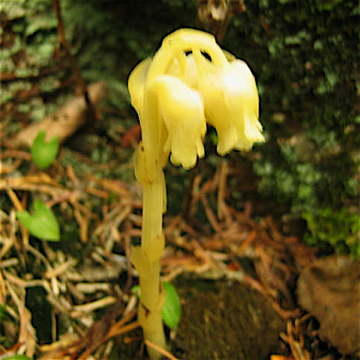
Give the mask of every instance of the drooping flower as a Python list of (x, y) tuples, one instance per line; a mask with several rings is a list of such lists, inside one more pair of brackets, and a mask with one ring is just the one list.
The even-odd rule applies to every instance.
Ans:
[(198, 157), (200, 158), (204, 156), (203, 138), (206, 132), (206, 124), (202, 100), (199, 93), (188, 86), (176, 77), (167, 75), (161, 75), (151, 82), (149, 90), (156, 93), (158, 101), (159, 114), (165, 125), (167, 130), (167, 138), (164, 147), (164, 151), (171, 154), (171, 162), (176, 165), (180, 165), (187, 169), (194, 167)]
[[(194, 29), (180, 29), (167, 36), (153, 58), (143, 61), (134, 69), (129, 78), (129, 89), (132, 103), (139, 116), (142, 132), (142, 140), (135, 154), (135, 172), (137, 179), (141, 182), (143, 191), (143, 214), (141, 245), (133, 247), (131, 259), (138, 271), (141, 289), (141, 300), (138, 319), (143, 329), (145, 339), (161, 348), (165, 348), (166, 344), (161, 316), (161, 311), (164, 295), (160, 281), (160, 258), (165, 245), (165, 239), (162, 227), (163, 214), (166, 208), (166, 194), (165, 177), (163, 169), (170, 157), (171, 161), (188, 169), (195, 165), (198, 157), (204, 157), (203, 137), (206, 131), (206, 122), (214, 126), (219, 134), (218, 152), (223, 155), (232, 149), (249, 150), (255, 141), (263, 141), (260, 124), (258, 120), (258, 96), (254, 79), (246, 64), (234, 58), (219, 47), (212, 35)], [(150, 358), (156, 360), (162, 356), (159, 352), (149, 347)]]
[(259, 103), (258, 94), (254, 77), (245, 62), (238, 60), (230, 61), (225, 67), (217, 67), (200, 53), (194, 53), (196, 63), (199, 73), (198, 85), (199, 91), (202, 94), (207, 122), (216, 128), (218, 135), (218, 144), (217, 149), (219, 154), (223, 155), (229, 152), (233, 149), (244, 150), (250, 150), (254, 143), (264, 141), (262, 133), (262, 126), (258, 120), (259, 112)]
[[(129, 88), (132, 104), (138, 113), (143, 131), (143, 144), (150, 159), (162, 158), (158, 163), (164, 166), (169, 155), (172, 162), (187, 169), (195, 165), (198, 158), (205, 156), (202, 141), (206, 131), (206, 122), (215, 127), (218, 135), (217, 151), (222, 156), (233, 149), (250, 150), (255, 142), (264, 142), (261, 125), (258, 119), (259, 113), (259, 99), (254, 77), (246, 64), (220, 48), (212, 35), (194, 29), (180, 29), (165, 38), (160, 48), (153, 58), (146, 59), (135, 68), (129, 78)], [(146, 172), (150, 173), (150, 167)]]
[(138, 114), (139, 118), (143, 117), (142, 116), (142, 111), (144, 102), (144, 98), (145, 84), (147, 74), (150, 64), (151, 66), (152, 58), (147, 58), (138, 64), (131, 73), (128, 80), (128, 87), (131, 98), (131, 103), (134, 108)]

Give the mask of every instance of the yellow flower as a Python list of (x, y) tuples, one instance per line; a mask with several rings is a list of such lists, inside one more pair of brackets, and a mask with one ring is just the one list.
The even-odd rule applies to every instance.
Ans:
[(142, 129), (143, 146), (147, 159), (153, 159), (151, 164), (147, 166), (146, 173), (151, 174), (151, 167), (164, 166), (169, 155), (172, 162), (187, 169), (195, 165), (198, 157), (204, 157), (204, 149), (202, 141), (206, 131), (206, 122), (215, 127), (218, 134), (218, 143), (217, 150), (220, 155), (224, 155), (233, 149), (250, 150), (254, 143), (264, 141), (261, 124), (258, 120), (259, 112), (259, 98), (254, 77), (246, 64), (220, 48), (212, 35), (194, 29), (182, 29), (174, 32), (164, 39), (162, 45), (153, 58), (146, 59), (135, 68), (129, 78), (129, 88), (132, 104), (138, 113)]
[(180, 165), (187, 169), (194, 167), (198, 157), (200, 158), (204, 156), (203, 138), (206, 132), (206, 125), (202, 100), (199, 93), (189, 87), (183, 82), (174, 76), (166, 75), (160, 75), (153, 80), (149, 86), (149, 91), (154, 92), (158, 100), (158, 112), (167, 129), (167, 138), (164, 147), (164, 151), (171, 154), (171, 162), (176, 165)]
[[(166, 209), (166, 191), (164, 169), (170, 155), (171, 162), (187, 169), (195, 166), (197, 159), (204, 156), (203, 138), (206, 132), (206, 121), (215, 127), (219, 137), (218, 150), (219, 154), (225, 154), (232, 149), (249, 150), (255, 141), (264, 141), (258, 119), (258, 96), (254, 78), (246, 64), (223, 51), (217, 44), (213, 36), (201, 31), (190, 29), (180, 29), (167, 36), (153, 58), (142, 61), (129, 76), (129, 90), (132, 104), (139, 116), (142, 132), (142, 140), (135, 154), (135, 174), (143, 189), (143, 214), (141, 245), (132, 247), (132, 261), (138, 271), (142, 296), (140, 305), (138, 318), (143, 330), (145, 339), (161, 348), (166, 347), (161, 311), (164, 295), (160, 281), (160, 260), (165, 244), (162, 222), (163, 214)], [(162, 356), (159, 352), (149, 347), (150, 359), (157, 360)]]
[(234, 60), (230, 62), (224, 67), (217, 67), (200, 53), (195, 52), (194, 55), (199, 74), (198, 84), (199, 92), (202, 94), (207, 122), (216, 128), (218, 135), (218, 144), (217, 149), (219, 154), (223, 155), (229, 152), (233, 149), (244, 150), (250, 150), (254, 143), (265, 141), (262, 132), (262, 126), (258, 120), (259, 110), (259, 100), (255, 80), (248, 66), (242, 60)]
[(131, 103), (134, 108), (137, 112), (140, 119), (142, 116), (141, 112), (143, 108), (144, 98), (145, 83), (148, 70), (151, 64), (152, 60), (151, 58), (147, 58), (138, 64), (131, 73), (128, 80), (128, 85), (129, 91), (131, 98)]

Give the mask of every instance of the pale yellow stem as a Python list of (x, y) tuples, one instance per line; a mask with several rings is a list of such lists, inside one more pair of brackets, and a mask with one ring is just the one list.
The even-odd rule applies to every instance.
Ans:
[[(180, 29), (167, 36), (153, 58), (146, 60), (136, 67), (129, 78), (129, 88), (133, 104), (139, 115), (142, 133), (142, 140), (135, 155), (135, 175), (143, 187), (143, 217), (141, 245), (132, 247), (131, 260), (139, 274), (141, 297), (139, 308), (139, 320), (144, 332), (145, 340), (155, 345), (148, 348), (150, 359), (155, 360), (161, 357), (160, 351), (155, 350), (156, 346), (165, 348), (166, 344), (161, 313), (164, 297), (160, 279), (160, 258), (164, 249), (165, 243), (162, 227), (162, 217), (166, 207), (166, 195), (163, 169), (167, 162), (171, 151), (172, 161), (188, 168), (195, 165), (196, 158), (204, 155), (202, 140), (206, 130), (205, 120), (214, 125), (219, 134), (219, 144), (218, 151), (225, 154), (233, 148), (248, 150), (255, 141), (262, 141), (261, 126), (257, 121), (258, 101), (256, 86), (250, 70), (231, 55), (223, 52), (212, 35), (193, 29)], [(234, 75), (237, 87), (231, 81)], [(244, 80), (237, 81), (239, 76), (244, 76)], [(177, 143), (173, 141), (178, 134)], [(178, 133), (179, 128), (184, 131)]]
[[(221, 67), (227, 64), (226, 57), (217, 45), (213, 36), (190, 29), (186, 29), (174, 33), (166, 38), (149, 66), (146, 62), (143, 66), (148, 66), (143, 92), (137, 99), (136, 102), (141, 110), (139, 114), (142, 132), (142, 141), (135, 157), (135, 172), (137, 178), (143, 186), (143, 217), (141, 246), (133, 246), (131, 260), (139, 273), (141, 297), (139, 308), (139, 322), (143, 329), (145, 339), (159, 347), (166, 349), (166, 343), (161, 313), (164, 297), (160, 280), (160, 258), (163, 252), (165, 243), (162, 227), (162, 217), (166, 207), (166, 195), (163, 169), (167, 162), (170, 150), (163, 150), (168, 136), (167, 129), (159, 111), (159, 92), (154, 83), (158, 75), (165, 75), (176, 57), (185, 75), (186, 63), (185, 52), (190, 51), (202, 51), (208, 53), (215, 65)], [(156, 360), (161, 357), (161, 353), (148, 345), (148, 351), (151, 359)], [(140, 75), (135, 73), (132, 84), (136, 84), (135, 79)], [(137, 71), (143, 71), (142, 67)]]
[[(145, 339), (153, 343), (162, 348), (166, 349), (166, 343), (161, 312), (164, 299), (160, 278), (160, 258), (164, 249), (164, 237), (162, 227), (162, 219), (165, 199), (166, 195), (164, 191), (164, 175), (162, 169), (159, 169), (158, 177), (146, 182), (146, 176), (141, 178), (143, 189), (143, 212), (142, 235), (141, 246), (132, 247), (132, 261), (139, 273), (141, 297), (139, 308), (139, 322), (143, 329)], [(159, 359), (161, 355), (155, 348), (148, 347), (149, 356), (153, 360)], [(141, 166), (142, 162), (138, 162), (136, 166)]]

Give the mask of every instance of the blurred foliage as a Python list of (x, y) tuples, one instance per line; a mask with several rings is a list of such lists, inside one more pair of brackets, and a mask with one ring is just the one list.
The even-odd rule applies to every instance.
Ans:
[(68, 37), (71, 41), (74, 50), (78, 53), (80, 64), (85, 75), (90, 80), (97, 80), (102, 78), (120, 81), (126, 83), (128, 75), (137, 62), (153, 54), (166, 34), (172, 32), (174, 27), (195, 26), (196, 2), (192, 1), (156, 0), (145, 6), (143, 0), (124, 0), (117, 2), (110, 0), (61, 0)]
[(354, 257), (360, 257), (360, 244), (359, 240), (360, 228), (360, 223), (359, 214), (349, 214), (348, 209), (344, 208), (337, 212), (330, 208), (324, 208), (311, 212), (305, 213), (304, 216), (308, 224), (309, 232), (306, 236), (307, 243), (321, 246), (330, 244), (338, 253), (350, 252)]
[(53, 111), (54, 106), (44, 106), (53, 92), (59, 88), (62, 74), (59, 70), (57, 60), (54, 55), (57, 42), (57, 22), (55, 14), (52, 10), (52, 3), (48, 0), (5, 0), (0, 2), (0, 43), (1, 85), (0, 104), (2, 108), (0, 115), (3, 121), (12, 123), (10, 127), (13, 133), (18, 129), (18, 122), (11, 119), (29, 119), (36, 121)]
[(262, 197), (274, 199), (278, 204), (286, 204), (294, 216), (301, 217), (307, 221), (308, 231), (306, 238), (312, 244), (330, 243), (335, 249), (357, 254), (360, 238), (355, 214), (359, 211), (358, 198), (360, 121), (358, 99), (358, 65), (360, 59), (358, 49), (359, 21), (359, 9), (357, 1), (324, 1), (304, 2), (292, 0), (262, 0), (247, 3), (247, 12), (235, 19), (223, 44), (249, 63), (257, 77), (261, 100), (261, 119), (267, 134), (267, 142), (256, 149), (258, 156), (254, 156), (254, 169), (260, 177), (259, 192)]
[(33, 211), (31, 214), (27, 211), (17, 211), (16, 214), (17, 217), (25, 228), (30, 232), (30, 234), (40, 239), (47, 241), (60, 241), (60, 227), (56, 217), (51, 209), (41, 200), (38, 199), (33, 202)]
[[(360, 123), (358, 95), (359, 54), (358, 50), (360, 9), (356, 0), (324, 0), (310, 1), (288, 0), (245, 1), (247, 10), (232, 20), (222, 45), (232, 53), (248, 62), (256, 76), (261, 99), (261, 120), (265, 129), (267, 142), (256, 147), (252, 153), (235, 156), (251, 159), (255, 173), (260, 177), (258, 189), (260, 201), (269, 201), (285, 207), (296, 217), (305, 219), (308, 227), (307, 239), (312, 244), (328, 243), (339, 251), (357, 253), (359, 237), (354, 215), (359, 210), (357, 189), (360, 164), (359, 146), (360, 140)], [(162, 38), (176, 28), (196, 26), (196, 0), (155, 0), (145, 7), (143, 0), (61, 0), (66, 36), (87, 81), (106, 80), (110, 85), (109, 106), (121, 110), (121, 123), (125, 128), (135, 124), (135, 113), (131, 112), (126, 86), (127, 76), (136, 63), (155, 52)], [(54, 54), (57, 44), (56, 18), (50, 0), (4, 0), (0, 6), (4, 50), (1, 54), (2, 72), (15, 74), (19, 79), (7, 83), (2, 96), (3, 104), (19, 99), (23, 90), (34, 90), (34, 83), (21, 79), (39, 74), (43, 68), (58, 64)], [(38, 120), (52, 107), (39, 105), (48, 103), (48, 93), (59, 88), (61, 79), (66, 73), (63, 68), (59, 72), (40, 77), (41, 97), (24, 102), (17, 110), (30, 115), (31, 120)], [(187, 181), (181, 170), (174, 175), (174, 188)], [(110, 114), (108, 122), (118, 121), (119, 115)], [(244, 198), (232, 189), (234, 199)]]
[(39, 169), (44, 170), (48, 168), (52, 164), (56, 157), (58, 153), (60, 144), (58, 136), (54, 136), (50, 141), (45, 141), (46, 131), (40, 130), (35, 138), (31, 147), (31, 151), (32, 159), (36, 165)]

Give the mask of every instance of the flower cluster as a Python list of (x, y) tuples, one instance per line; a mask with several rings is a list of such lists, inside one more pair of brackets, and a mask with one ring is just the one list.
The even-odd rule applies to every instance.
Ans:
[(254, 77), (246, 64), (220, 48), (212, 35), (198, 30), (188, 29), (180, 29), (167, 36), (153, 58), (144, 60), (134, 69), (129, 78), (129, 88), (132, 104), (139, 116), (142, 129), (142, 146), (147, 156), (163, 166), (166, 162), (169, 155), (172, 163), (188, 169), (195, 165), (198, 157), (204, 157), (203, 139), (206, 132), (206, 122), (216, 129), (218, 136), (217, 150), (220, 155), (224, 155), (233, 149), (250, 150), (254, 143), (264, 141), (261, 124), (258, 120), (259, 112), (259, 98)]

